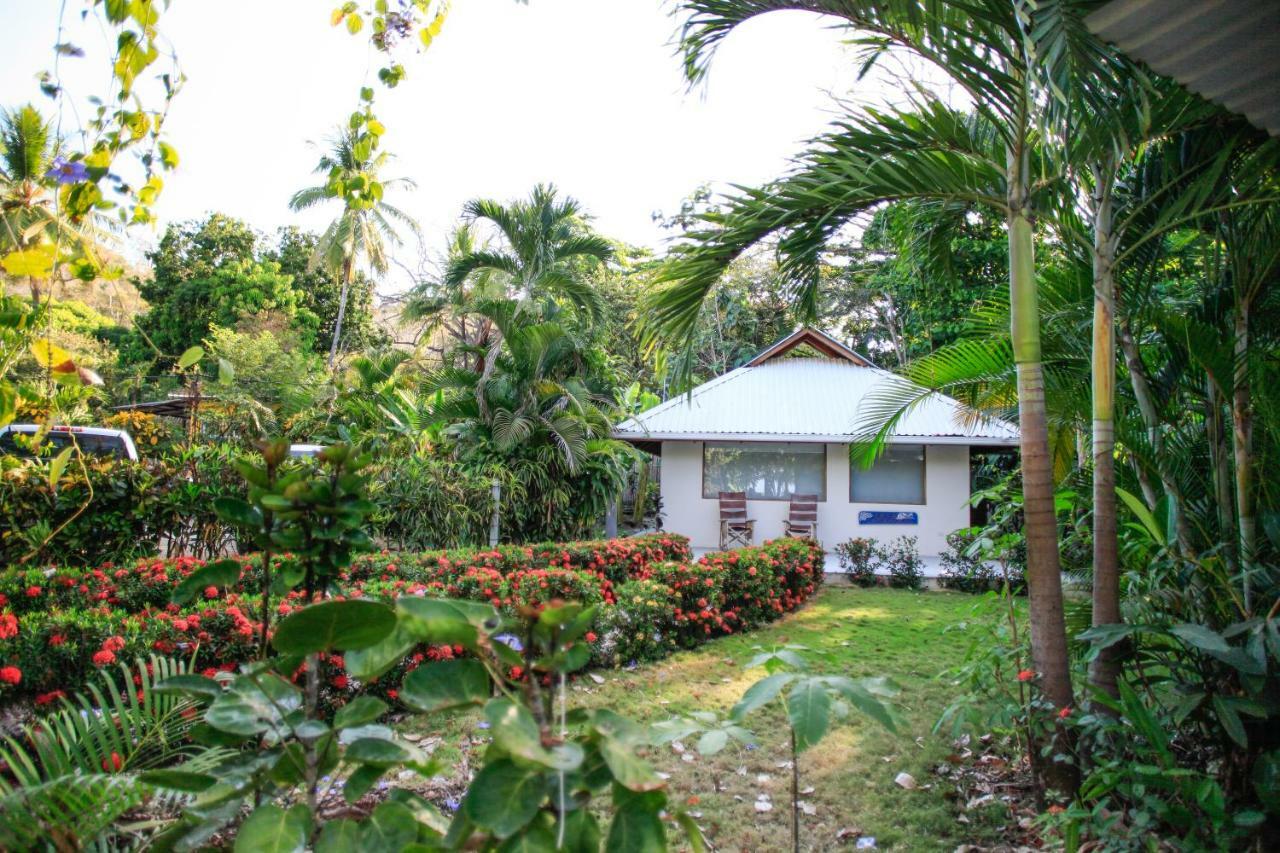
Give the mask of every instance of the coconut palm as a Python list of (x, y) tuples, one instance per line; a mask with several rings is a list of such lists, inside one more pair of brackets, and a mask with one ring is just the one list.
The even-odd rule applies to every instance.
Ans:
[[(464, 217), (471, 223), (484, 222), (494, 227), (497, 246), (476, 242), (469, 231), (450, 259), (442, 282), (448, 308), (484, 317), (484, 311), (472, 311), (467, 303), (490, 304), (496, 299), (511, 299), (511, 310), (537, 320), (553, 320), (564, 307), (585, 314), (589, 320), (599, 319), (602, 309), (601, 299), (585, 274), (590, 267), (608, 262), (616, 256), (612, 242), (587, 230), (580, 204), (571, 197), (560, 198), (554, 185), (536, 185), (528, 199), (505, 204), (489, 199), (475, 199), (465, 204)], [(476, 351), (480, 374), (475, 390), (479, 410), (488, 417), (486, 388), (504, 344), (503, 326), (487, 318), (476, 341), (466, 342)]]
[(330, 147), (320, 159), (314, 172), (328, 176), (323, 185), (306, 188), (295, 193), (289, 203), (292, 210), (299, 211), (334, 201), (342, 202), (342, 210), (320, 236), (310, 263), (340, 277), (341, 285), (337, 315), (328, 361), (331, 369), (337, 355), (350, 288), (357, 266), (363, 262), (375, 275), (385, 274), (389, 265), (389, 249), (403, 244), (396, 225), (417, 233), (418, 225), (411, 216), (382, 199), (387, 188), (415, 189), (417, 185), (409, 178), (382, 179), (379, 174), (390, 158), (390, 153), (376, 151), (363, 135), (343, 126), (330, 141)]
[[(31, 104), (0, 112), (0, 254), (29, 248), (43, 242), (57, 242), (92, 258), (95, 247), (108, 237), (96, 215), (84, 221), (75, 221), (60, 212), (56, 192), (59, 181), (76, 177), (84, 170), (62, 160), (62, 145), (51, 124)], [(33, 302), (40, 302), (38, 283), (32, 280)]]
[[(1058, 707), (1070, 707), (1073, 695), (1068, 664), (1041, 350), (1032, 222), (1045, 197), (1062, 193), (1061, 168), (1048, 154), (1035, 122), (1039, 92), (1030, 45), (1013, 4), (921, 4), (912, 0), (684, 0), (681, 39), (687, 74), (694, 82), (703, 76), (717, 45), (741, 23), (771, 11), (804, 10), (836, 17), (851, 28), (869, 63), (890, 49), (906, 49), (945, 72), (973, 99), (973, 115), (965, 115), (924, 96), (914, 110), (869, 110), (838, 123), (835, 130), (817, 139), (788, 176), (761, 190), (745, 190), (731, 198), (727, 210), (706, 216), (709, 227), (693, 234), (693, 242), (677, 251), (661, 277), (668, 285), (647, 300), (648, 341), (688, 342), (701, 305), (728, 264), (749, 247), (772, 235), (778, 235), (782, 269), (804, 314), (816, 309), (818, 256), (829, 237), (852, 219), (884, 203), (906, 199), (929, 199), (989, 206), (1004, 213), (1009, 239), (1012, 349), (1017, 370), (1033, 657), (1047, 698)], [(1054, 765), (1049, 783), (1064, 790), (1074, 786), (1071, 770)]]

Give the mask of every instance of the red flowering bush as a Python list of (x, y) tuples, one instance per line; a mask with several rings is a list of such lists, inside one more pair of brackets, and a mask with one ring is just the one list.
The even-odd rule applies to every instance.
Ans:
[[(339, 582), (345, 596), (388, 599), (408, 595), (445, 596), (488, 602), (505, 609), (543, 604), (556, 598), (600, 605), (596, 626), (586, 639), (598, 664), (615, 665), (659, 658), (676, 650), (768, 620), (795, 608), (814, 592), (821, 579), (821, 552), (811, 541), (783, 539), (689, 563), (687, 541), (680, 537), (658, 534), (623, 540), (407, 554), (385, 554), (359, 559)], [(261, 599), (245, 591), (256, 589), (259, 560), (251, 555), (243, 558), (247, 574), (232, 588), (206, 590), (186, 608), (169, 603), (173, 587), (202, 563), (191, 559), (143, 560), (129, 567), (103, 566), (90, 570), (51, 569), (7, 572), (0, 580), (0, 698), (53, 696), (82, 687), (99, 668), (153, 653), (192, 656), (208, 671), (230, 670), (256, 655)], [(340, 656), (326, 660), (323, 680), (326, 703), (337, 707), (358, 688), (394, 700), (401, 678), (420, 663), (461, 653), (448, 647), (421, 647), (373, 684), (359, 685), (346, 672)], [(271, 602), (273, 614), (284, 615), (303, 605), (302, 593), (294, 592)], [(277, 569), (291, 561), (287, 556), (277, 561)]]

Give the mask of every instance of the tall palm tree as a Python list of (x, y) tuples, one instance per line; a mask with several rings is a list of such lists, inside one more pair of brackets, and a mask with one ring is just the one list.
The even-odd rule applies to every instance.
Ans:
[[(470, 223), (487, 222), (495, 228), (497, 247), (472, 241), (459, 247), (450, 260), (443, 279), (444, 290), (458, 292), (469, 280), (475, 284), (471, 289), (486, 303), (497, 297), (514, 300), (515, 311), (543, 320), (551, 320), (564, 304), (594, 320), (600, 317), (603, 302), (585, 274), (590, 266), (606, 263), (616, 256), (612, 242), (588, 230), (580, 204), (571, 197), (560, 198), (554, 185), (537, 185), (527, 199), (505, 204), (489, 199), (474, 199), (464, 206), (464, 216)], [(489, 321), (485, 326), (486, 335), (473, 345), (487, 349), (480, 355), (476, 400), (481, 412), (487, 414), (488, 401), (485, 391), (504, 343), (503, 326)]]
[(389, 264), (388, 247), (398, 247), (403, 243), (396, 229), (397, 224), (416, 234), (417, 222), (405, 212), (382, 200), (387, 188), (415, 189), (417, 185), (409, 178), (382, 179), (379, 174), (391, 156), (388, 152), (375, 150), (363, 135), (347, 127), (341, 127), (318, 162), (315, 173), (327, 175), (325, 184), (299, 190), (290, 200), (290, 209), (299, 211), (333, 201), (342, 202), (342, 210), (321, 235), (312, 258), (312, 264), (340, 277), (341, 285), (338, 308), (328, 361), (331, 369), (338, 351), (350, 288), (357, 266), (362, 262), (376, 275), (386, 274)]
[[(69, 178), (77, 176), (73, 165), (69, 170), (61, 158), (62, 146), (52, 125), (30, 104), (0, 113), (0, 256), (10, 251), (27, 249), (44, 242), (57, 242), (92, 258), (96, 245), (108, 238), (97, 216), (77, 222), (60, 212), (56, 189), (64, 174)], [(38, 281), (31, 281), (33, 303), (40, 303), (40, 294)]]
[[(717, 45), (740, 24), (770, 11), (801, 10), (835, 16), (857, 32), (868, 62), (891, 48), (905, 48), (949, 75), (973, 100), (972, 118), (928, 99), (915, 110), (868, 111), (839, 123), (836, 131), (819, 138), (790, 175), (762, 190), (748, 190), (731, 199), (728, 211), (707, 216), (710, 227), (693, 235), (694, 243), (678, 251), (662, 277), (669, 285), (647, 300), (650, 345), (663, 338), (688, 342), (700, 306), (728, 264), (750, 246), (772, 234), (780, 234), (781, 272), (789, 277), (803, 313), (812, 314), (816, 306), (818, 256), (827, 239), (850, 219), (886, 202), (905, 199), (929, 199), (985, 205), (1004, 213), (1008, 234), (1012, 348), (1017, 372), (1033, 657), (1047, 698), (1060, 708), (1073, 702), (1067, 650), (1041, 346), (1032, 223), (1045, 195), (1061, 194), (1061, 167), (1052, 160), (1036, 125), (1040, 94), (1029, 43), (1014, 3), (970, 4), (924, 3), (900, 0), (682, 0), (685, 19), (681, 35), (687, 74), (693, 82), (701, 78)], [(1050, 785), (1068, 791), (1076, 784), (1071, 769), (1056, 763), (1046, 768)]]

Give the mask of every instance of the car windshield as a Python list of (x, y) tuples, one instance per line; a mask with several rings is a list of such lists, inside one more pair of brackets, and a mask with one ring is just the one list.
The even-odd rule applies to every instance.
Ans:
[[(52, 431), (46, 435), (41, 450), (54, 454), (75, 442), (83, 452), (90, 455), (123, 458), (127, 456), (123, 439), (118, 436)], [(33, 459), (34, 454), (27, 448), (34, 433), (9, 431), (0, 436), (0, 453)], [(16, 439), (20, 434), (24, 439)]]

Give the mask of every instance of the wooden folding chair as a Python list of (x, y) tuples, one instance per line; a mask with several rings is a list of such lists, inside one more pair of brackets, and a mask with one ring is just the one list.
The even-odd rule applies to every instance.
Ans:
[(720, 526), (720, 547), (723, 551), (735, 546), (750, 547), (753, 543), (755, 519), (747, 518), (746, 492), (719, 492)]
[(817, 542), (817, 494), (792, 494), (790, 498), (788, 518), (784, 522), (784, 536), (800, 538), (809, 538)]

